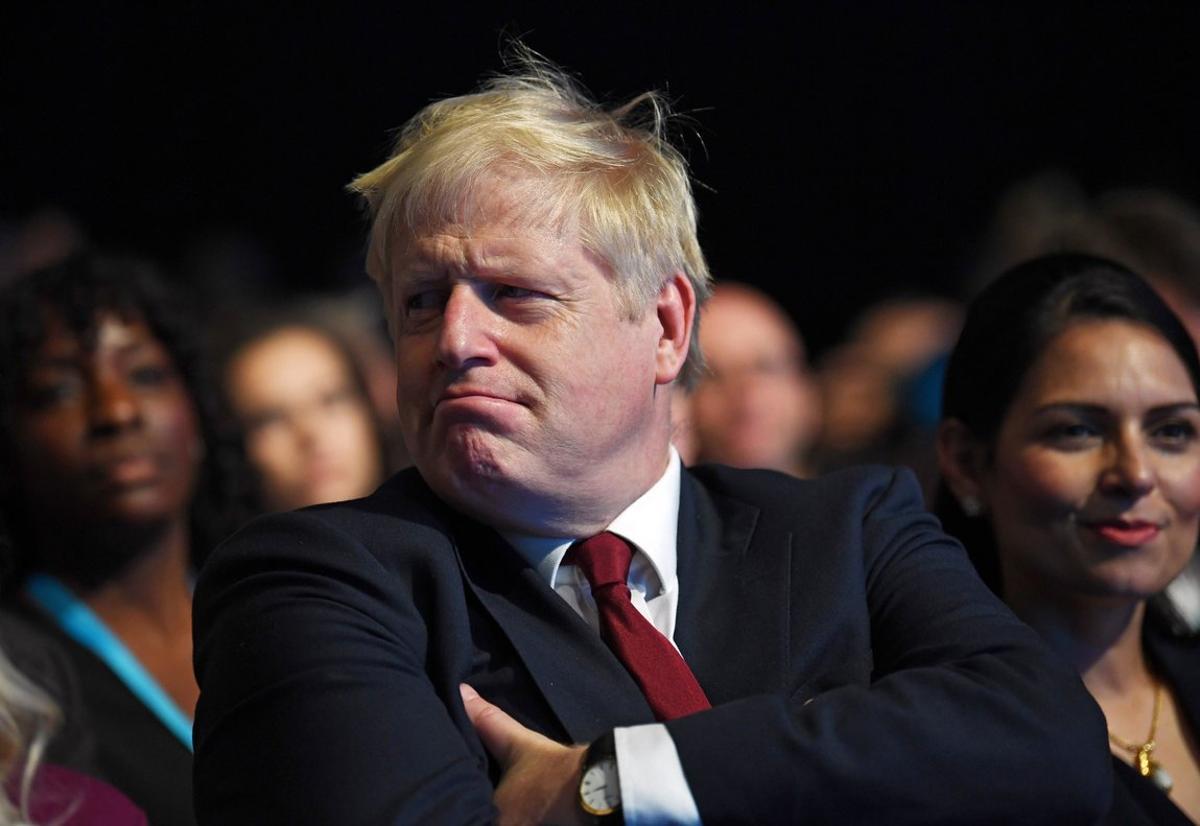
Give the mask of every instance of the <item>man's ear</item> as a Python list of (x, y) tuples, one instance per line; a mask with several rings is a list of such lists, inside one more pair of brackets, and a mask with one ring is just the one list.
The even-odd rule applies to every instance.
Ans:
[(960, 420), (952, 418), (942, 421), (937, 430), (936, 445), (939, 469), (951, 493), (955, 496), (963, 510), (970, 516), (979, 516), (986, 507), (983, 487), (983, 478), (986, 465), (986, 448)]
[(657, 318), (661, 327), (661, 334), (657, 344), (656, 361), (656, 383), (662, 385), (672, 383), (679, 374), (687, 358), (697, 309), (695, 292), (689, 279), (681, 271), (676, 271), (664, 284), (659, 293), (656, 304)]

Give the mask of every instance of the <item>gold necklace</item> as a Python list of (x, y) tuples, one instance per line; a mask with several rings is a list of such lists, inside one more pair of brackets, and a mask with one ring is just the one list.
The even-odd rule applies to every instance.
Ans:
[(1156, 746), (1156, 735), (1161, 709), (1163, 689), (1160, 682), (1155, 690), (1151, 724), (1146, 741), (1140, 744), (1127, 742), (1109, 730), (1109, 740), (1120, 749), (1130, 752), (1134, 758), (1133, 766), (1141, 776), (1147, 778), (1165, 793), (1169, 794), (1173, 787), (1173, 779), (1152, 756)]

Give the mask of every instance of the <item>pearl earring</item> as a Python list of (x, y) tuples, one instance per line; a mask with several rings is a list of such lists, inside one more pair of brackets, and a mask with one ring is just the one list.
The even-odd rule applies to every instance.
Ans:
[(959, 500), (961, 508), (965, 515), (971, 518), (979, 517), (983, 512), (983, 504), (977, 497), (969, 495), (964, 495)]

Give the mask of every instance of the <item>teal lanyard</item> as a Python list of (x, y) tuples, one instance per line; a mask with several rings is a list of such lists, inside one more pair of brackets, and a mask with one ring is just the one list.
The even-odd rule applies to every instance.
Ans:
[(57, 579), (45, 574), (34, 574), (27, 577), (24, 592), (58, 624), (65, 633), (100, 659), (125, 685), (185, 746), (192, 752), (192, 722), (171, 699), (129, 650), (91, 609)]

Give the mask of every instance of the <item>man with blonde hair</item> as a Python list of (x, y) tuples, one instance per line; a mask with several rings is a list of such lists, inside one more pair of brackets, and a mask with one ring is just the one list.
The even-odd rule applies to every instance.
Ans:
[(1106, 809), (1110, 773), (1102, 721), (1075, 677), (979, 583), (964, 555), (924, 512), (913, 480), (904, 472), (868, 468), (811, 483), (764, 471), (683, 468), (670, 444), (672, 395), (702, 369), (693, 327), (709, 286), (685, 161), (662, 137), (664, 106), (652, 95), (610, 112), (591, 102), (557, 71), (535, 62), (473, 94), (432, 103), (408, 122), (389, 161), (354, 181), (373, 215), (368, 268), (384, 296), (395, 342), (401, 422), (415, 468), (394, 477), (369, 498), (260, 519), (213, 554), (196, 587), (197, 675), (203, 690), (196, 721), (196, 806), (202, 823), (748, 822), (1061, 823), (1097, 815)]

